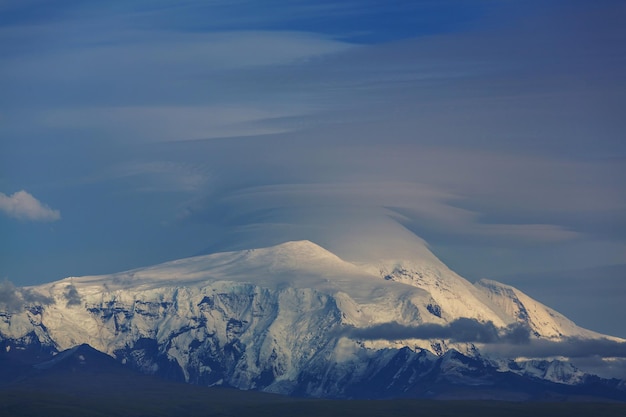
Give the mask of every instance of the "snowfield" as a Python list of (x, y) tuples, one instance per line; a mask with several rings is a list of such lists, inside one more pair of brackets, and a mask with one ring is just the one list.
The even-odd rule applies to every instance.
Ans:
[[(310, 241), (297, 241), (260, 249), (199, 256), (109, 275), (74, 277), (17, 291), (24, 308), (0, 313), (0, 338), (18, 345), (34, 341), (60, 351), (85, 343), (147, 373), (156, 373), (204, 385), (226, 385), (244, 389), (260, 389), (270, 392), (324, 396), (350, 396), (349, 389), (371, 378), (383, 378), (381, 371), (391, 369), (387, 384), (397, 390), (410, 390), (424, 374), (432, 373), (434, 362), (447, 379), (481, 381), (475, 366), (455, 357), (457, 351), (465, 358), (476, 358), (499, 372), (507, 371), (566, 384), (577, 384), (585, 375), (567, 362), (497, 357), (481, 352), (482, 344), (495, 341), (463, 339), (453, 334), (442, 337), (419, 337), (420, 328), (442, 333), (464, 323), (504, 332), (512, 328), (524, 329), (530, 339), (558, 341), (565, 338), (622, 340), (582, 329), (562, 315), (536, 301), (515, 288), (486, 279), (473, 284), (451, 271), (424, 247), (415, 259), (376, 259), (371, 262), (348, 262)], [(400, 355), (406, 356), (404, 364), (394, 365)], [(372, 329), (381, 329), (381, 336), (371, 335)], [(387, 326), (396, 330), (392, 337), (386, 332)]]

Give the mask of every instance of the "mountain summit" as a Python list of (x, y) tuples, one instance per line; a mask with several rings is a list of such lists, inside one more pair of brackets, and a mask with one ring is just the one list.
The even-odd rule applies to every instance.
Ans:
[[(525, 380), (534, 390), (524, 390), (526, 397), (542, 390), (534, 385), (575, 386), (590, 382), (590, 376), (570, 365), (566, 352), (558, 358), (533, 359), (530, 348), (574, 341), (612, 343), (620, 346), (623, 341), (580, 328), (565, 317), (510, 286), (485, 280), (472, 284), (449, 269), (433, 255), (424, 251), (414, 260), (381, 258), (349, 262), (310, 241), (294, 241), (271, 247), (199, 256), (109, 275), (68, 278), (45, 285), (16, 290), (14, 299), (21, 300), (21, 307), (0, 309), (0, 338), (7, 352), (35, 344), (57, 352), (85, 343), (142, 372), (203, 385), (218, 385), (288, 394), (335, 397), (436, 396), (436, 389), (447, 390), (450, 386), (487, 387), (507, 386), (514, 392)], [(506, 356), (507, 349), (516, 355)]]

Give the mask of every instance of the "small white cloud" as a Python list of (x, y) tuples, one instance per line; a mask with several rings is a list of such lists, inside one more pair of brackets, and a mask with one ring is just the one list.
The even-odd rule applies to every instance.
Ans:
[(43, 204), (26, 191), (22, 190), (8, 196), (0, 191), (0, 211), (11, 217), (21, 220), (40, 221), (48, 222), (60, 220), (61, 216), (59, 210), (54, 210)]

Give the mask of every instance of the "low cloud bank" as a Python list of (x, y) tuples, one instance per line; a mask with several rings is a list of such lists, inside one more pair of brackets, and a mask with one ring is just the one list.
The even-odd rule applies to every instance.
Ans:
[(47, 305), (52, 303), (53, 299), (28, 289), (18, 288), (10, 281), (6, 279), (0, 282), (0, 309), (10, 313), (16, 313), (22, 311), (27, 305), (32, 304)]
[(446, 325), (428, 323), (417, 326), (407, 326), (396, 323), (386, 323), (366, 328), (358, 328), (350, 327), (345, 331), (344, 336), (363, 340), (389, 340), (412, 339), (449, 339), (454, 342), (465, 343), (463, 342), (488, 344), (497, 343), (507, 343), (524, 344), (530, 341), (530, 331), (522, 325), (512, 325), (504, 329), (498, 329), (491, 321), (483, 323), (473, 319), (465, 318), (459, 318)]
[(571, 358), (587, 358), (592, 357), (615, 358), (626, 358), (626, 342), (603, 338), (597, 339), (565, 338), (559, 341), (533, 339), (528, 328), (520, 324), (511, 325), (505, 328), (498, 328), (491, 322), (480, 322), (476, 320), (467, 318), (460, 318), (446, 325), (428, 323), (417, 326), (407, 326), (396, 323), (387, 323), (365, 328), (347, 327), (341, 335), (352, 339), (369, 340), (433, 339), (448, 339), (453, 342), (462, 343), (476, 343), (483, 344), (482, 351), (513, 358), (514, 357), (544, 358), (560, 356)]
[(566, 338), (560, 341), (540, 340), (533, 340), (529, 343), (525, 345), (507, 344), (502, 344), (484, 347), (486, 352), (493, 353), (508, 357), (534, 357), (541, 358), (561, 356), (569, 358), (588, 358), (592, 357), (611, 358), (626, 358), (626, 342), (622, 342), (609, 339), (594, 339)]

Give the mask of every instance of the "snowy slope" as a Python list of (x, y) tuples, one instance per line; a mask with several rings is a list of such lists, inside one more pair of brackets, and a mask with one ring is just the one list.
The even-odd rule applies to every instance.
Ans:
[[(495, 281), (483, 279), (475, 283), (476, 288), (485, 294), (491, 302), (499, 307), (510, 317), (514, 318), (517, 322), (526, 324), (536, 336), (555, 340), (559, 340), (565, 337), (595, 338), (606, 337), (598, 333), (579, 327), (573, 322), (561, 314), (531, 298), (522, 292), (515, 288)], [(615, 340), (619, 338), (609, 338)]]
[[(346, 261), (310, 241), (298, 241), (267, 248), (194, 257), (111, 275), (71, 278), (23, 290), (24, 309), (0, 313), (0, 339), (17, 341), (36, 338), (42, 345), (51, 345), (60, 350), (86, 343), (148, 373), (157, 373), (206, 385), (222, 384), (240, 388), (323, 396), (348, 395), (346, 390), (389, 368), (389, 385), (405, 391), (436, 365), (454, 369), (449, 359), (437, 362), (437, 358), (453, 348), (467, 356), (480, 357), (480, 346), (469, 343), (456, 343), (446, 338), (422, 340), (407, 338), (363, 340), (346, 333), (346, 329), (368, 329), (377, 325), (393, 323), (411, 328), (427, 323), (444, 326), (462, 317), (492, 323), (500, 329), (515, 323), (527, 326), (537, 338), (557, 338), (567, 336), (597, 338), (603, 336), (580, 328), (566, 318), (511, 287), (491, 281), (482, 281), (473, 285), (450, 270), (433, 255), (423, 250), (417, 261), (378, 259), (371, 263)], [(546, 379), (561, 377), (562, 382), (573, 383), (575, 371), (545, 372), (531, 364), (515, 364), (514, 372)], [(462, 368), (446, 371), (469, 379), (477, 378), (475, 369)], [(404, 380), (395, 375), (402, 369), (414, 376)], [(399, 355), (408, 355), (403, 365), (395, 364)], [(542, 369), (557, 369), (541, 363)]]

